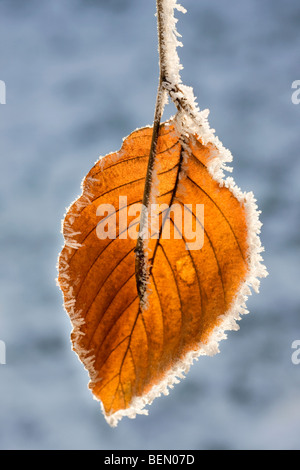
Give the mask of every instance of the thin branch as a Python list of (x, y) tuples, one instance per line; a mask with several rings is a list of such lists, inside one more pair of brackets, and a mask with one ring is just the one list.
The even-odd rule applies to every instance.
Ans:
[(163, 44), (164, 39), (163, 16), (163, 5), (165, 0), (157, 0), (157, 20), (158, 32), (159, 54), (160, 73), (158, 90), (157, 93), (156, 104), (154, 118), (153, 131), (148, 165), (143, 198), (143, 206), (148, 208), (153, 177), (153, 172), (156, 154), (158, 137), (161, 119), (162, 117), (164, 106), (165, 89), (164, 84), (166, 80), (166, 69), (167, 65), (165, 59)]
[(176, 107), (179, 113), (183, 113), (189, 116), (196, 125), (201, 127), (201, 124), (199, 124), (199, 119), (196, 113), (191, 104), (185, 95), (184, 92), (178, 84), (173, 84), (169, 81), (165, 80), (162, 85), (163, 87), (168, 93), (172, 101)]
[(165, 100), (165, 90), (163, 86), (165, 80), (166, 64), (163, 45), (164, 38), (163, 19), (163, 8), (164, 0), (157, 0), (157, 16), (159, 60), (160, 68), (159, 82), (157, 94), (152, 137), (148, 164), (145, 183), (141, 214), (139, 234), (135, 250), (136, 256), (135, 268), (137, 289), (140, 300), (143, 300), (146, 288), (147, 278), (147, 257), (145, 251), (144, 242), (145, 238), (144, 234), (148, 226), (148, 218), (150, 202), (151, 189), (153, 186), (153, 181), (155, 161), (157, 150), (157, 145), (161, 120), (163, 112)]
[[(156, 0), (158, 36), (159, 62), (160, 73), (159, 74), (159, 84), (157, 94), (152, 137), (144, 190), (139, 232), (138, 238), (135, 250), (136, 256), (135, 268), (137, 289), (140, 300), (143, 302), (145, 295), (150, 268), (145, 245), (145, 237), (148, 237), (148, 222), (150, 210), (151, 194), (153, 186), (154, 170), (157, 152), (157, 147), (160, 125), (166, 99), (166, 94), (168, 94), (176, 107), (179, 113), (187, 115), (191, 120), (199, 125), (197, 121), (197, 113), (192, 104), (185, 95), (183, 91), (179, 72), (181, 67), (177, 53), (175, 48), (181, 44), (177, 41), (175, 28), (175, 21), (170, 10), (171, 6), (168, 0)], [(185, 10), (177, 5), (175, 0), (174, 6), (184, 12)], [(175, 65), (175, 74), (174, 71), (174, 63)], [(174, 22), (172, 26), (172, 18)]]

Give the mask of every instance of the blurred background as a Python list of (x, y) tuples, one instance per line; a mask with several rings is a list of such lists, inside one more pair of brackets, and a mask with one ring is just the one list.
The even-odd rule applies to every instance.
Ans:
[[(6, 105), (0, 105), (0, 253), (0, 339), (6, 343), (6, 365), (0, 365), (0, 449), (300, 449), (300, 366), (292, 363), (292, 342), (300, 338), (300, 297), (299, 293), (300, 263), (300, 157), (300, 106), (292, 103), (292, 82), (300, 79), (300, 0), (181, 0), (189, 12), (185, 15), (178, 13), (178, 30), (183, 36), (184, 47), (179, 52), (183, 67), (182, 82), (193, 87), (201, 109), (210, 108), (210, 123), (223, 143), (234, 155), (234, 179), (243, 190), (254, 190), (262, 215), (262, 240), (266, 249), (265, 260), (270, 276), (262, 281), (260, 294), (248, 298), (250, 314), (242, 319), (239, 332), (229, 332), (227, 340), (220, 343), (221, 353), (212, 358), (202, 357), (191, 369), (186, 379), (176, 386), (169, 396), (156, 399), (149, 409), (149, 417), (141, 416), (132, 421), (124, 418), (116, 429), (110, 429), (87, 388), (88, 376), (69, 344), (71, 325), (62, 305), (62, 296), (55, 283), (57, 256), (62, 247), (61, 222), (67, 206), (79, 195), (81, 180), (100, 156), (119, 149), (123, 138), (139, 127), (152, 124), (158, 79), (158, 59), (154, 0), (0, 0), (0, 79), (6, 83)], [(166, 117), (175, 111), (167, 108)]]

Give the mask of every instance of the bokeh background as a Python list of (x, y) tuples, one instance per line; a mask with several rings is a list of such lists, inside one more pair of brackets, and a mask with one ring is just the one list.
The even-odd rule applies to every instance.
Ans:
[(182, 80), (194, 88), (200, 107), (210, 109), (210, 123), (234, 157), (234, 178), (243, 190), (254, 190), (262, 215), (262, 240), (266, 249), (265, 260), (270, 276), (262, 282), (260, 294), (249, 297), (248, 306), (251, 313), (240, 322), (240, 332), (229, 332), (227, 340), (220, 344), (221, 353), (212, 358), (203, 357), (192, 368), (186, 379), (176, 386), (169, 396), (157, 399), (149, 409), (149, 416), (123, 420), (116, 429), (109, 428), (87, 388), (88, 376), (71, 349), (69, 338), (71, 326), (62, 306), (62, 296), (55, 283), (57, 256), (62, 246), (61, 223), (66, 207), (79, 195), (81, 180), (99, 156), (119, 149), (123, 138), (135, 129), (152, 123), (158, 76), (155, 0), (0, 0), (0, 77), (7, 85), (7, 105), (0, 105), (0, 203), (1, 217), (0, 240), (0, 339), (7, 344), (7, 365), (0, 365), (0, 449), (300, 449), (300, 367), (291, 363), (292, 342), (300, 338), (300, 237), (300, 157), (300, 106), (292, 103), (292, 82), (300, 78), (300, 0), (182, 0), (188, 15), (177, 14), (184, 45), (179, 51), (183, 67)]

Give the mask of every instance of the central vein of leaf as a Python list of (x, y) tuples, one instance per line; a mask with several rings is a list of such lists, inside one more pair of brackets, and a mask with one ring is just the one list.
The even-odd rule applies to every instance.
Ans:
[(175, 198), (178, 186), (180, 173), (182, 168), (183, 156), (183, 149), (181, 146), (180, 150), (180, 154), (176, 179), (172, 192), (168, 209), (165, 214), (161, 225), (159, 233), (152, 256), (149, 260), (151, 264), (150, 269), (150, 275), (151, 275), (154, 262), (158, 246), (159, 246), (164, 226), (166, 221), (169, 216), (171, 208)]

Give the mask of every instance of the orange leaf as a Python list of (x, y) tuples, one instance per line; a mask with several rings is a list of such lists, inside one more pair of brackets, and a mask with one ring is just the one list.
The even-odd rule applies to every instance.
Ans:
[[(253, 276), (253, 252), (258, 256), (259, 248), (253, 249), (253, 229), (250, 215), (254, 207), (251, 195), (241, 193), (230, 180), (218, 181), (212, 176), (214, 166), (220, 159), (219, 149), (212, 143), (205, 145), (193, 135), (181, 141), (174, 125), (170, 123), (161, 124), (156, 157), (156, 185), (153, 195), (156, 204), (176, 205), (183, 210), (179, 215), (165, 210), (161, 212), (158, 229), (147, 242), (148, 270), (146, 302), (140, 301), (135, 276), (136, 240), (125, 231), (131, 225), (131, 233), (138, 232), (139, 218), (130, 217), (129, 211), (142, 201), (152, 134), (151, 127), (135, 131), (125, 140), (120, 151), (100, 159), (84, 179), (82, 196), (70, 206), (65, 218), (63, 229), (65, 244), (59, 259), (59, 283), (64, 295), (65, 306), (74, 327), (71, 337), (74, 349), (90, 374), (90, 387), (95, 397), (101, 401), (106, 418), (112, 426), (124, 415), (134, 416), (136, 412), (143, 413), (144, 406), (163, 393), (186, 371), (194, 358), (204, 353), (214, 354), (224, 329), (236, 328), (235, 321), (243, 311), (245, 297), (248, 293), (249, 276)], [(184, 217), (189, 215), (195, 230), (201, 231), (204, 246), (192, 250), (183, 229)], [(116, 221), (116, 232), (113, 238), (99, 239), (100, 220), (103, 224)], [(99, 207), (117, 208), (104, 219), (99, 216)], [(204, 205), (204, 221), (195, 212), (196, 204)], [(170, 238), (163, 236), (167, 226), (167, 214), (169, 218)], [(128, 219), (128, 226), (123, 223), (125, 214)]]

